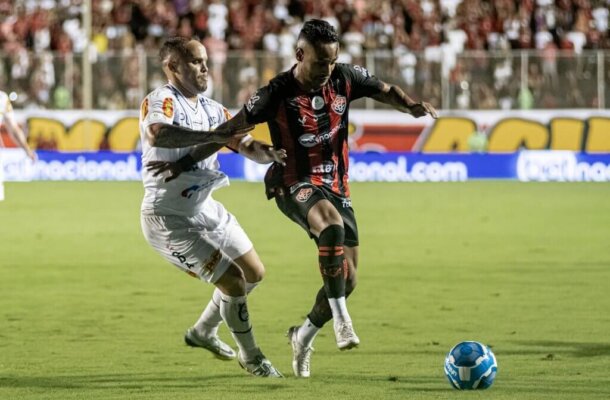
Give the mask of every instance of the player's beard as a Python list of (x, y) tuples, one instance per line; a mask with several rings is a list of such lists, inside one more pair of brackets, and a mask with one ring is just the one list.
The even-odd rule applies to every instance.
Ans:
[(207, 86), (208, 80), (207, 78), (197, 78), (195, 81), (197, 88), (200, 92), (204, 92), (207, 90)]

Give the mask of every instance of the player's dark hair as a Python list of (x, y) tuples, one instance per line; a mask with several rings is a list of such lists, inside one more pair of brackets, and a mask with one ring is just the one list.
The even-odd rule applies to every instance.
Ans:
[(171, 37), (166, 40), (162, 45), (159, 51), (159, 59), (162, 64), (166, 59), (172, 55), (174, 55), (184, 60), (188, 57), (188, 52), (186, 47), (190, 39), (183, 37)]
[(322, 44), (335, 43), (339, 41), (338, 35), (333, 26), (326, 21), (318, 19), (312, 19), (305, 22), (298, 36), (298, 40), (303, 39), (312, 44)]

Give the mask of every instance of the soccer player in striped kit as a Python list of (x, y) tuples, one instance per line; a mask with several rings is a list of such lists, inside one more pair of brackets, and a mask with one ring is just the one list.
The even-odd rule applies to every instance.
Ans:
[(416, 118), (428, 115), (437, 118), (436, 110), (428, 103), (415, 101), (396, 86), (381, 81), (360, 66), (336, 63), (339, 49), (339, 38), (333, 27), (325, 21), (313, 19), (304, 24), (297, 41), (296, 55), (297, 63), (288, 71), (278, 74), (268, 85), (256, 91), (237, 115), (220, 127), (230, 129), (238, 129), (264, 122), (268, 123), (274, 148), (284, 148), (287, 153), (285, 164), (274, 163), (265, 176), (267, 198), (274, 198), (279, 209), (290, 219), (305, 229), (317, 245), (319, 266), (324, 286), (318, 291), (314, 305), (303, 323), (288, 330), (293, 352), (293, 371), (296, 377), (310, 377), (310, 362), (314, 338), (325, 323), (332, 319), (337, 346), (341, 350), (353, 349), (360, 343), (347, 308), (346, 299), (355, 289), (359, 242), (356, 220), (351, 203), (348, 178), (348, 115), (350, 102), (362, 97), (370, 97)]

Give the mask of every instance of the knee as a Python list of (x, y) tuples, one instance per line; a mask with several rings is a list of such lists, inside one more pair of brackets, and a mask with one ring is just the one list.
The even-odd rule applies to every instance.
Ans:
[(337, 245), (342, 246), (344, 242), (345, 236), (345, 231), (343, 225), (335, 224), (331, 224), (321, 231), (319, 237), (319, 241), (320, 245)]
[(248, 270), (244, 271), (245, 279), (247, 282), (252, 284), (254, 283), (258, 283), (262, 281), (265, 275), (265, 270), (264, 265), (261, 263), (255, 267)]
[(235, 264), (232, 263), (221, 277), (216, 283), (216, 286), (223, 292), (228, 295), (233, 296), (242, 296), (246, 294), (246, 281), (245, 276), (241, 268), (240, 268)]

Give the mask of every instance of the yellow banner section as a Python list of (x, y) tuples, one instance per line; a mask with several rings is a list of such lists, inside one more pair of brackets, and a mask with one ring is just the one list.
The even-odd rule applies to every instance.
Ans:
[[(522, 149), (536, 150), (541, 149), (566, 150), (609, 153), (610, 149), (610, 118), (602, 117), (592, 117), (584, 119), (558, 117), (550, 119), (547, 124), (531, 119), (516, 117), (500, 119), (485, 132), (488, 141), (487, 151), (492, 153), (513, 152)], [(469, 151), (468, 139), (477, 132), (477, 122), (472, 118), (444, 116), (438, 119), (419, 141), (415, 149), (425, 152)]]
[[(511, 152), (521, 149), (535, 150), (540, 149), (565, 150), (610, 153), (610, 117), (606, 117), (607, 112), (602, 112), (602, 116), (586, 116), (574, 111), (565, 114), (560, 111), (544, 111), (544, 117), (533, 113), (514, 113), (506, 118), (506, 113), (498, 112), (490, 114), (471, 112), (456, 116), (443, 116), (432, 122), (419, 138), (413, 150), (425, 152), (466, 152), (470, 150), (473, 142), (468, 142), (476, 133), (486, 141), (486, 150), (492, 153)], [(120, 152), (129, 152), (138, 148), (139, 135), (138, 116), (118, 116), (109, 112), (94, 112), (91, 117), (85, 117), (87, 114), (76, 111), (75, 119), (65, 115), (55, 117), (55, 113), (38, 116), (30, 114), (27, 120), (28, 141), (33, 148), (66, 151), (86, 151), (109, 150)], [(350, 124), (350, 134), (363, 131), (378, 124), (388, 127), (387, 118), (372, 118), (367, 114), (365, 119), (361, 120), (356, 116), (365, 112), (354, 112), (354, 124)], [(255, 138), (269, 142), (269, 133), (266, 123), (257, 126), (253, 132)], [(419, 120), (405, 118), (398, 120), (397, 127), (407, 126), (404, 120), (414, 124), (421, 124)], [(377, 139), (372, 135), (371, 140)]]

